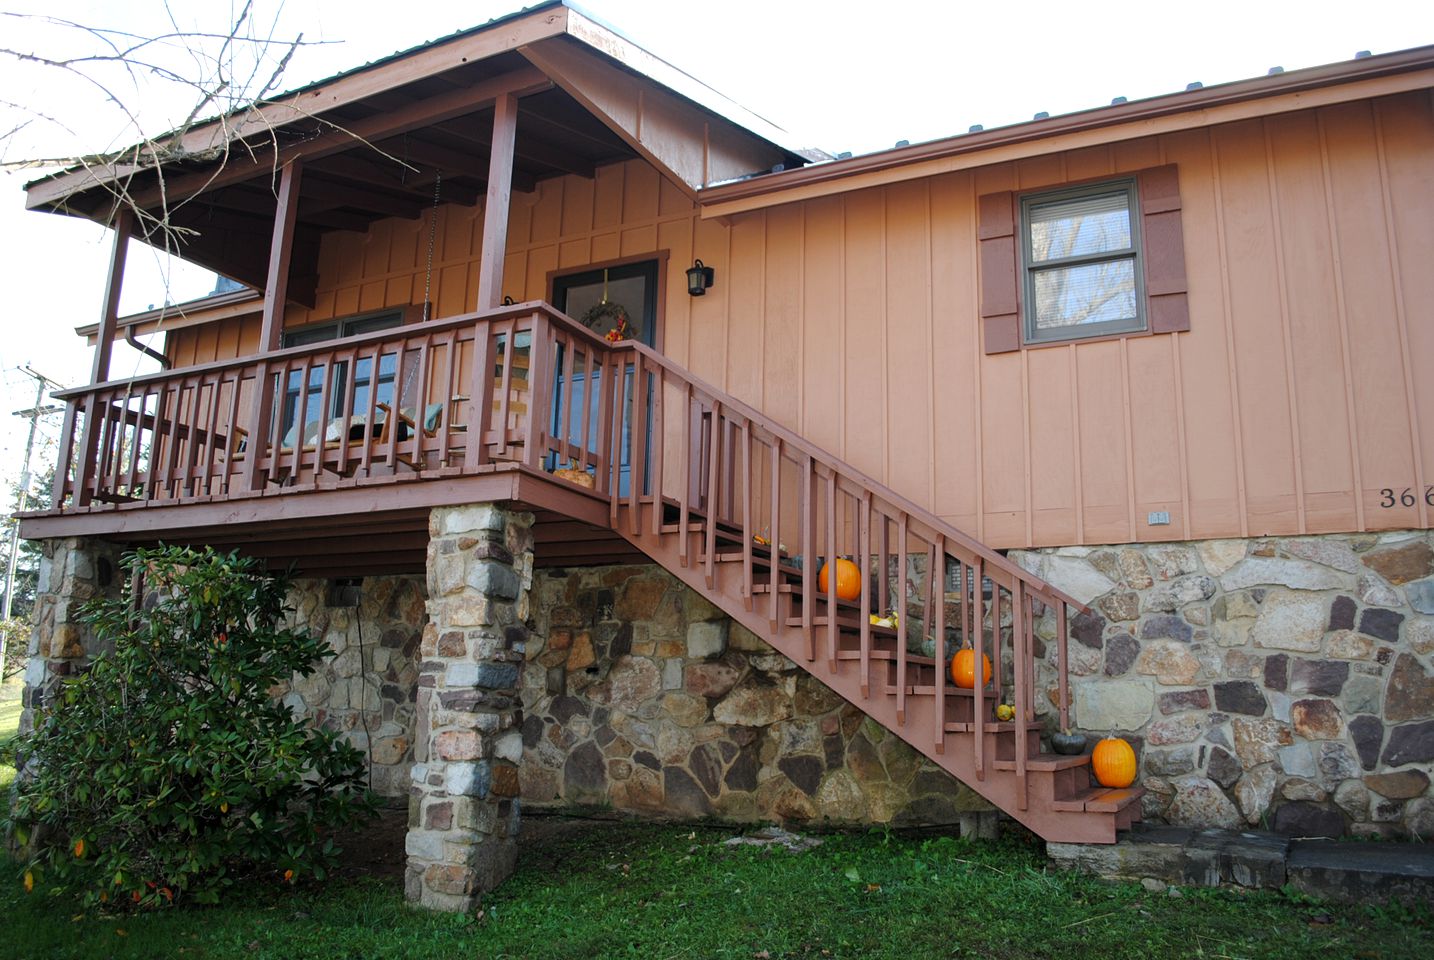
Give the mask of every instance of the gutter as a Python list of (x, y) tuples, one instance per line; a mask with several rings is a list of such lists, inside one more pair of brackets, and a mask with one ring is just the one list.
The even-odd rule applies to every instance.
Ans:
[[(262, 293), (246, 288), (219, 294), (202, 297), (179, 304), (170, 305), (118, 318), (117, 327), (121, 329), (138, 327), (150, 322), (185, 316), (189, 313), (196, 313), (253, 301), (262, 302)], [(93, 338), (98, 335), (99, 324), (94, 323), (75, 327), (75, 332), (79, 337)], [(129, 342), (129, 330), (126, 330), (126, 341)]]

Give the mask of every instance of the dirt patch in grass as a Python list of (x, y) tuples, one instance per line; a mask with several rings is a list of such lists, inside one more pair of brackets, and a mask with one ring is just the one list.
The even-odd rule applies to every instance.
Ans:
[[(350, 878), (371, 877), (386, 885), (394, 884), (401, 892), (406, 865), (405, 838), (408, 828), (408, 814), (406, 808), (383, 808), (377, 819), (335, 838), (342, 850), (336, 872), (341, 876)], [(557, 866), (561, 861), (561, 840), (581, 834), (611, 831), (619, 821), (541, 814), (523, 816), (520, 840), (520, 858), (522, 862)]]

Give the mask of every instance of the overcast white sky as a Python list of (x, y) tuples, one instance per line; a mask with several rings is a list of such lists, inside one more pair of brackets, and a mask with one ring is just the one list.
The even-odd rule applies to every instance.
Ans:
[[(893, 0), (878, 4), (752, 0), (589, 0), (579, 6), (654, 53), (794, 134), (796, 143), (861, 154), (907, 139), (914, 143), (961, 132), (977, 122), (989, 127), (1030, 119), (1038, 110), (1056, 114), (1179, 90), (1195, 79), (1208, 85), (1264, 74), (1275, 65), (1290, 69), (1349, 59), (1360, 49), (1380, 53), (1434, 43), (1434, 3), (1391, 0), (1281, 2), (1213, 0), (1191, 5), (1108, 0), (1099, 4), (1032, 0), (1018, 4)], [(26, 363), (69, 385), (87, 380), (91, 353), (71, 331), (98, 318), (108, 232), (82, 221), (24, 211), (22, 186), (39, 172), (0, 175), (0, 280), (8, 307), (0, 336), (0, 480), (18, 476), (26, 423), (9, 413), (31, 405), (35, 383), (16, 369)], [(390, 0), (255, 0), (256, 18), (277, 25), (276, 36), (324, 42), (298, 51), (283, 78), (286, 89), (516, 10), (520, 0), (393, 4)], [(102, 96), (49, 70), (0, 56), (0, 136), (26, 117), (5, 102), (29, 109), (32, 123), (0, 143), (0, 160), (114, 149), (134, 139)], [(159, 0), (67, 0), (62, 15), (78, 22), (151, 34), (171, 29)], [(166, 298), (165, 274), (153, 254), (134, 248), (122, 302), (123, 312), (141, 310)], [(76, 40), (9, 17), (0, 18), (0, 47), (58, 57), (72, 55)], [(223, 28), (237, 4), (212, 0), (175, 2), (175, 19), (186, 28)], [(192, 100), (164, 98), (146, 88), (140, 120), (151, 133), (172, 127), (192, 105)], [(208, 292), (213, 276), (177, 271), (171, 275), (170, 300), (184, 300)], [(54, 15), (55, 3), (0, 0), (2, 10)], [(122, 347), (111, 369), (116, 377), (148, 368)], [(51, 439), (58, 431), (57, 417), (44, 431)]]

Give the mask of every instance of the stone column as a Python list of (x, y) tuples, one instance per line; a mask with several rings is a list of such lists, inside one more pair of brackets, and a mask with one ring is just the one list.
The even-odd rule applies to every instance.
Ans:
[(518, 767), (522, 755), (519, 680), (524, 655), (533, 554), (532, 516), (491, 503), (433, 509), (427, 563), (430, 620), (422, 640), (407, 853), (407, 898), (432, 909), (464, 912), (475, 908), (482, 893), (495, 887), (513, 871), (519, 822)]
[(119, 560), (120, 548), (113, 544), (80, 538), (42, 540), (42, 555), (33, 614), (33, 629), (28, 648), (28, 664), (25, 672), (20, 733), (33, 730), (35, 709), (43, 705), (60, 679), (78, 669), (95, 650), (94, 633), (81, 621), (81, 610), (85, 602), (103, 594), (118, 592), (123, 586)]

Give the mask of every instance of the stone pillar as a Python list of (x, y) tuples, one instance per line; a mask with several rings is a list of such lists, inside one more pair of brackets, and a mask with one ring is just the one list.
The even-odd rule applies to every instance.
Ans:
[(528, 602), (533, 557), (532, 516), (493, 503), (433, 509), (427, 563), (430, 620), (422, 639), (407, 852), (407, 898), (433, 909), (465, 912), (475, 907), (482, 893), (493, 888), (513, 871), (519, 822), (518, 767), (522, 754), (518, 689), (527, 635)]
[(81, 621), (81, 610), (85, 602), (106, 593), (117, 593), (123, 586), (119, 560), (120, 548), (113, 544), (80, 538), (42, 540), (42, 555), (33, 614), (33, 628), (28, 649), (29, 661), (25, 672), (20, 733), (34, 729), (34, 710), (46, 702), (59, 679), (78, 669), (95, 650), (94, 633)]

